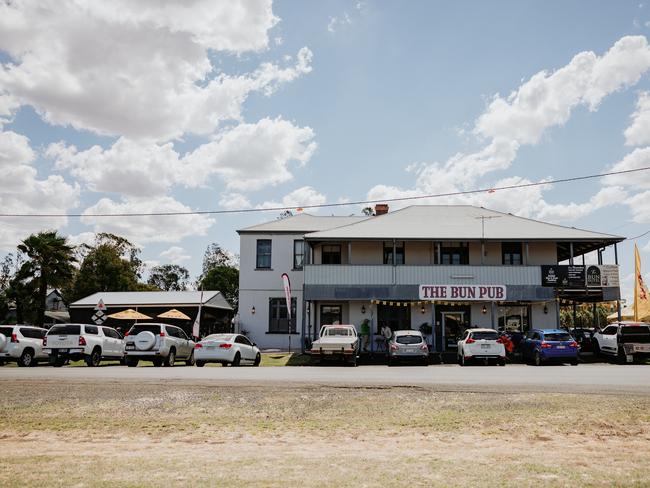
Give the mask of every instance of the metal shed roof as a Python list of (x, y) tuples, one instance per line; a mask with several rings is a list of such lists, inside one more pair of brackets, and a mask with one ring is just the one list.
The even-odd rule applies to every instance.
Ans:
[(582, 241), (600, 242), (602, 245), (622, 241), (625, 237), (600, 233), (538, 221), (480, 207), (460, 205), (444, 206), (412, 206), (345, 226), (308, 234), (306, 238), (310, 240), (389, 239), (414, 240), (542, 240), (575, 242)]
[(319, 216), (303, 213), (283, 219), (275, 220), (238, 230), (238, 233), (275, 232), (282, 233), (303, 233), (321, 231), (359, 222), (369, 218), (365, 216)]
[(202, 306), (227, 310), (233, 310), (230, 305), (219, 291), (149, 291), (139, 292), (135, 291), (133, 292), (98, 292), (77, 301), (71, 304), (69, 308), (80, 308), (95, 307), (99, 301), (101, 299), (107, 307), (129, 306), (130, 307), (137, 306), (141, 307), (154, 306), (168, 306), (172, 307), (181, 306), (198, 306), (202, 301)]

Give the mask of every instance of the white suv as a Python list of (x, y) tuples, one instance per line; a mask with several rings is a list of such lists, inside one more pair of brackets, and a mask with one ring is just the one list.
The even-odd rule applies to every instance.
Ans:
[(16, 361), (18, 365), (22, 367), (35, 366), (39, 360), (43, 361), (48, 359), (48, 355), (42, 351), (42, 340), (48, 330), (31, 326), (16, 325), (14, 326), (0, 326), (0, 364), (11, 361)]
[(195, 365), (194, 352), (195, 342), (189, 338), (181, 328), (163, 323), (137, 323), (127, 332), (125, 340), (125, 357), (127, 366), (134, 367), (142, 360), (151, 361), (156, 366), (174, 366), (177, 359), (184, 360), (189, 367)]
[(102, 359), (117, 360), (122, 360), (124, 356), (124, 340), (116, 330), (108, 327), (84, 324), (63, 324), (54, 325), (43, 339), (43, 350), (49, 354), (50, 363), (54, 366), (62, 366), (66, 360), (77, 360), (84, 359), (87, 365), (93, 367), (98, 366)]

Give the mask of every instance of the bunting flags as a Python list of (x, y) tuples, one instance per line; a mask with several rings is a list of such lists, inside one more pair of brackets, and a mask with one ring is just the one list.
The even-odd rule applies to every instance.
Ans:
[(431, 300), (411, 301), (399, 301), (383, 300), (374, 299), (370, 300), (371, 304), (387, 306), (398, 307), (420, 307), (427, 304), (445, 305), (452, 306), (468, 306), (472, 304), (472, 302), (450, 301)]

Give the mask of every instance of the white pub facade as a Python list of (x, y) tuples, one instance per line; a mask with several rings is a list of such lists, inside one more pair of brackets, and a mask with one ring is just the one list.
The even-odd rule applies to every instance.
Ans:
[[(473, 206), (413, 206), (389, 213), (386, 205), (377, 205), (374, 217), (336, 217), (301, 214), (239, 230), (240, 252), (239, 326), (262, 348), (287, 348), (290, 340), (293, 350), (316, 338), (321, 325), (338, 322), (359, 325), (368, 318), (371, 334), (377, 335), (384, 324), (393, 329), (420, 329), (427, 335), (433, 351), (444, 352), (453, 350), (460, 335), (468, 326), (524, 331), (533, 328), (554, 328), (559, 326), (559, 299), (586, 302), (614, 301), (620, 299), (616, 246), (622, 237), (541, 222)], [(292, 295), (292, 317), (289, 321), (282, 279), (283, 272), (290, 276)], [(597, 264), (585, 265), (584, 255), (596, 251)], [(614, 254), (614, 263), (605, 266), (602, 257)]]

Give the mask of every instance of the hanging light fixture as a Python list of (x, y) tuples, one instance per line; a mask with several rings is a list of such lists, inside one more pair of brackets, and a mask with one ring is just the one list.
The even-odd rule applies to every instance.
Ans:
[(255, 307), (254, 305), (251, 309), (251, 314), (252, 314), (254, 315), (256, 311)]
[(543, 309), (543, 313), (546, 314), (548, 314), (548, 308), (546, 304), (545, 304)]
[(482, 309), (482, 313), (485, 314), (487, 313), (487, 309), (486, 305), (483, 305)]
[(424, 314), (425, 314), (425, 307), (423, 304), (421, 307), (421, 313)]
[(361, 309), (361, 313), (364, 314), (366, 313), (366, 310), (365, 305), (362, 305)]

